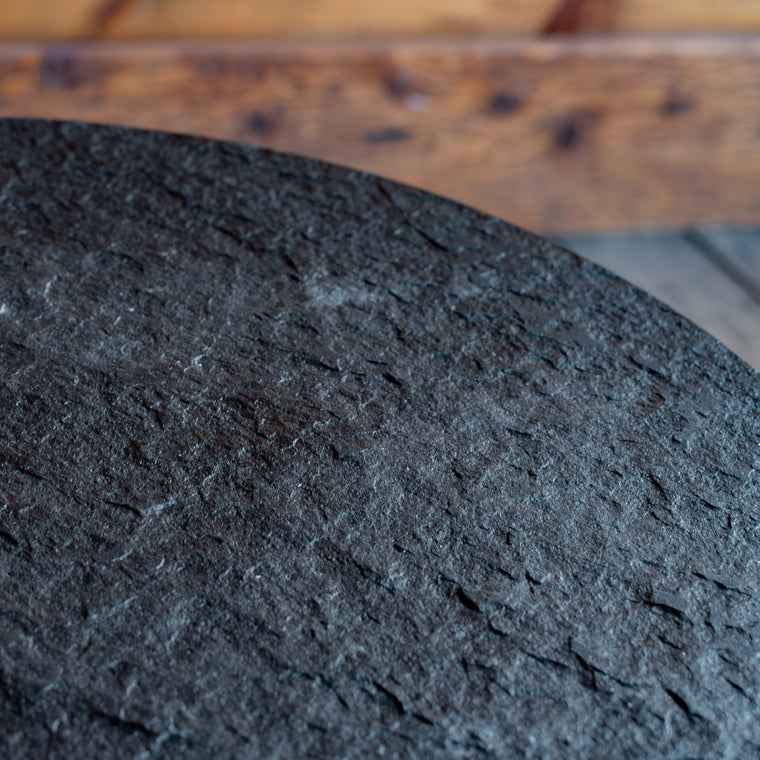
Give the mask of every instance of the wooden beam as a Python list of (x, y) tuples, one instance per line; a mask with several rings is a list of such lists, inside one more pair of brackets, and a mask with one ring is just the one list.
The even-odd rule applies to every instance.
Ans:
[(754, 223), (760, 216), (760, 39), (683, 39), (583, 41), (564, 37), (546, 41), (475, 40), (343, 43), (175, 44), (0, 45), (0, 115), (78, 119), (202, 134), (302, 153), (365, 169), (437, 192), (540, 231), (583, 230), (704, 223)]
[(555, 14), (550, 19), (544, 30), (546, 34), (592, 33), (607, 32), (613, 31), (620, 11), (620, 0), (563, 0)]
[[(552, 24), (567, 25), (559, 17), (571, 20), (567, 31), (608, 29), (626, 33), (675, 32), (760, 31), (760, 4), (755, 0), (603, 0), (410, 0), (387, 0), (383, 3), (351, 0), (221, 0), (161, 0), (28, 0), (6, 3), (0, 14), (0, 40), (67, 40), (99, 38), (122, 39), (313, 38), (450, 35), (457, 34), (515, 35), (540, 33)], [(600, 5), (604, 18), (600, 21)]]

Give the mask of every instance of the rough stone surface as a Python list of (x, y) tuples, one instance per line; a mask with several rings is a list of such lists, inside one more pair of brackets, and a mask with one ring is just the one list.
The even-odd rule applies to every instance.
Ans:
[(756, 757), (760, 755), (760, 405), (758, 376), (717, 342), (636, 289), (551, 244), (470, 209), (366, 175), (249, 147), (113, 128), (12, 121), (0, 123), (0, 750), (2, 758), (339, 758)]

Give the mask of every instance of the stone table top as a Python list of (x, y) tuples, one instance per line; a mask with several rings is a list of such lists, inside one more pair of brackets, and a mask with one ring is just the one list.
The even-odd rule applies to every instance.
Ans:
[(0, 135), (0, 753), (4, 758), (347, 758), (748, 757), (760, 754), (760, 388), (757, 374), (716, 341), (636, 288), (555, 245), (472, 209), (365, 174), (298, 157), (197, 138), (77, 124), (3, 120)]

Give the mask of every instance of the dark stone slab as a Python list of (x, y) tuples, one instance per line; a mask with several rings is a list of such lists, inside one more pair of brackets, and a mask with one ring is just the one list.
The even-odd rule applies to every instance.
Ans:
[(711, 338), (633, 287), (535, 236), (448, 201), (322, 163), (230, 144), (112, 128), (14, 121), (0, 123), (0, 749), (4, 758), (515, 757), (751, 757), (760, 754), (760, 527), (758, 375)]

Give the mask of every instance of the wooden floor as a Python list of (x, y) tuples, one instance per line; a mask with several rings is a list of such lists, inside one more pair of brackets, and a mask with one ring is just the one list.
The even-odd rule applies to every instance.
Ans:
[(712, 334), (756, 368), (760, 369), (760, 229), (712, 228), (699, 228), (680, 232), (639, 232), (581, 236), (565, 236), (560, 241), (568, 248), (612, 271), (652, 294)]

